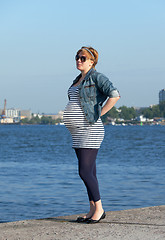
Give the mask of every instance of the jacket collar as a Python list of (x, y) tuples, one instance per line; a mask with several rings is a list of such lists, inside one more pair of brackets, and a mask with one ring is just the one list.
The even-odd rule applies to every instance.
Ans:
[[(96, 71), (94, 68), (91, 68), (87, 73), (84, 79), (85, 80), (83, 81), (88, 80), (89, 76)], [(73, 82), (73, 85), (80, 79), (81, 75), (80, 73)]]
[(94, 68), (91, 68), (87, 73), (84, 79), (85, 80), (87, 80), (92, 73), (96, 71)]

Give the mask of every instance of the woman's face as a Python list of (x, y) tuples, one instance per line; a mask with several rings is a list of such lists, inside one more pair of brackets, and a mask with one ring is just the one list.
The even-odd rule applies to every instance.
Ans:
[[(80, 57), (78, 58), (80, 59), (76, 59), (76, 65), (77, 69), (84, 72), (88, 72), (91, 68), (94, 62), (92, 61), (94, 60), (89, 59), (86, 54), (85, 54), (82, 52), (81, 52), (77, 55), (78, 57), (76, 58)], [(83, 57), (85, 58), (80, 58)]]

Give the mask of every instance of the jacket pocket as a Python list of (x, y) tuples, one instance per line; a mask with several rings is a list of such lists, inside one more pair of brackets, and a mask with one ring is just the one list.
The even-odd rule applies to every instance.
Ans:
[(86, 88), (95, 87), (94, 83), (93, 85), (86, 86), (83, 88)]
[(95, 94), (95, 85), (93, 84), (94, 85), (85, 86), (84, 89), (87, 97), (90, 98), (94, 98)]

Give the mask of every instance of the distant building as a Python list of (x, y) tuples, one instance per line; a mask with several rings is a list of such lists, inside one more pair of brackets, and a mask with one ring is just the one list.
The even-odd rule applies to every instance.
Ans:
[(11, 118), (19, 118), (20, 116), (20, 110), (18, 109), (10, 108), (12, 109), (7, 109), (5, 110), (6, 116), (6, 117)]
[(8, 109), (6, 109), (5, 112), (5, 117), (2, 117), (2, 115), (3, 109), (0, 109), (0, 123), (17, 123), (21, 121), (19, 120), (26, 118), (31, 119), (31, 111), (29, 110), (23, 110), (12, 108)]
[(38, 113), (33, 113), (33, 117), (39, 117), (37, 118), (41, 119), (43, 115), (42, 115)]
[(136, 119), (138, 120), (136, 121), (145, 122), (146, 122), (147, 119), (142, 115), (139, 115)]
[(32, 115), (30, 110), (20, 110), (21, 118), (21, 119), (26, 118), (31, 119)]
[(65, 111), (59, 111), (58, 114), (44, 114), (45, 117), (52, 117), (53, 120), (60, 119), (62, 120), (63, 118), (63, 112)]
[(162, 89), (159, 93), (159, 103), (163, 101), (165, 101), (165, 89)]
[(17, 109), (11, 108), (10, 109), (6, 109), (5, 112), (5, 119), (4, 123), (16, 123), (20, 122), (21, 117), (20, 110), (21, 109)]
[(11, 108), (12, 109), (6, 109), (6, 116), (10, 118), (21, 118), (19, 119), (26, 118), (31, 119), (31, 111), (29, 110), (23, 110)]

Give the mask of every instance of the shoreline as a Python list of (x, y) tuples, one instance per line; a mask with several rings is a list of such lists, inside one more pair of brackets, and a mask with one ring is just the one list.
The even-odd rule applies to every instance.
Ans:
[(83, 239), (91, 239), (124, 240), (143, 240), (141, 239), (150, 240), (160, 240), (165, 239), (165, 205), (149, 207), (117, 211), (110, 211), (106, 212), (106, 218), (100, 221), (100, 223), (94, 224), (90, 224), (78, 223), (75, 221), (78, 215), (64, 216), (55, 217), (43, 219), (29, 220), (13, 222), (0, 223), (0, 232), (1, 240), (31, 240), (29, 239), (38, 240), (43, 239), (41, 240), (61, 239), (65, 240), (72, 239), (76, 240)]
[[(119, 123), (113, 124), (107, 124), (105, 123), (102, 125), (106, 126), (110, 125), (111, 126), (143, 126), (141, 127), (146, 126), (165, 126), (165, 123), (154, 123), (156, 124), (150, 123), (146, 123), (140, 124), (142, 123), (133, 124), (129, 123), (125, 123), (117, 124)], [(64, 126), (64, 124), (63, 123), (55, 124), (39, 124), (35, 123), (37, 124), (21, 123), (0, 123), (0, 127), (1, 125), (3, 126), (7, 125), (7, 126), (11, 125), (28, 126)]]

